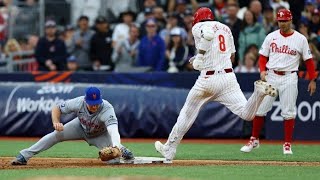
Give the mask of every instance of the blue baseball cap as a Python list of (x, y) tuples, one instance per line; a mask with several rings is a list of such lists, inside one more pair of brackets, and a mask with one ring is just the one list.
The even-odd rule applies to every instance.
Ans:
[(103, 102), (101, 96), (100, 90), (98, 88), (94, 87), (88, 87), (86, 90), (85, 99), (86, 103), (91, 106), (94, 105), (98, 105), (102, 103)]

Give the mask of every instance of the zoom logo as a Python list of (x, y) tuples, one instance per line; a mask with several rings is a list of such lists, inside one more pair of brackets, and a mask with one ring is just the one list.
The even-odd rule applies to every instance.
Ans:
[[(320, 120), (320, 101), (316, 101), (312, 104), (309, 104), (311, 103), (306, 101), (302, 101), (298, 104), (297, 109), (297, 118), (304, 122)], [(271, 116), (272, 121), (283, 121), (283, 117), (281, 115), (281, 108), (280, 103), (279, 101), (275, 101), (272, 106), (276, 108), (275, 109), (272, 113)]]

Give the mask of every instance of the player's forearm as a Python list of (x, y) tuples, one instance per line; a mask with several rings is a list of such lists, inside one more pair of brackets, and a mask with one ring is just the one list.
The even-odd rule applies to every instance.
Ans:
[(108, 133), (111, 138), (113, 148), (115, 146), (116, 146), (120, 148), (120, 135), (118, 129), (118, 125), (116, 124), (111, 124), (113, 125), (108, 125), (107, 128)]
[(266, 71), (266, 66), (268, 59), (268, 58), (262, 55), (260, 55), (259, 58), (259, 64), (260, 72)]
[(313, 61), (312, 58), (305, 61), (305, 62), (308, 74), (309, 74), (309, 78), (310, 80), (314, 80), (316, 77), (315, 66)]
[(51, 113), (52, 117), (52, 121), (53, 125), (55, 123), (60, 123), (60, 120), (61, 112), (59, 108), (60, 107), (54, 106), (52, 110), (52, 115)]

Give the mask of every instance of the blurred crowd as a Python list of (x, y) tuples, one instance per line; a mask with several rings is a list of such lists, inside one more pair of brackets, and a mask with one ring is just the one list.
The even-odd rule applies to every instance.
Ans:
[[(0, 42), (2, 55), (0, 59), (8, 59), (10, 53), (25, 51), (34, 51), (33, 56), (37, 62), (31, 70), (52, 71), (100, 71), (133, 72), (162, 71), (172, 72), (193, 71), (192, 67), (187, 61), (196, 54), (193, 37), (191, 31), (194, 12), (200, 7), (205, 6), (211, 8), (215, 15), (215, 19), (229, 26), (232, 31), (237, 52), (236, 57), (233, 61), (234, 72), (258, 72), (258, 51), (267, 34), (279, 28), (274, 18), (278, 9), (283, 8), (290, 9), (294, 18), (293, 23), (295, 30), (300, 32), (308, 39), (317, 69), (320, 70), (320, 0), (179, 0), (110, 0), (92, 1), (76, 0), (77, 4), (72, 4), (73, 11), (72, 15), (76, 22), (65, 25), (59, 24), (54, 17), (47, 17), (43, 28), (45, 33), (44, 37), (39, 37), (39, 30), (32, 27), (40, 14), (30, 13), (32, 8), (37, 8), (38, 2), (34, 0), (25, 0), (23, 7), (16, 5), (15, 0), (0, 0)], [(7, 25), (13, 23), (18, 25), (20, 21), (25, 22), (31, 21), (26, 26), (33, 24), (31, 28), (20, 28)], [(13, 27), (14, 38), (8, 38), (8, 27)], [(22, 55), (11, 56), (13, 60), (22, 60)], [(302, 63), (300, 69), (305, 70)]]

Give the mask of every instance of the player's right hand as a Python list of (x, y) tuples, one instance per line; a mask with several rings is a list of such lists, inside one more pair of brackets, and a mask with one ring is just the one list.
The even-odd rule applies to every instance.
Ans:
[(198, 53), (193, 61), (192, 66), (193, 64), (193, 68), (196, 70), (200, 70), (199, 71), (202, 69), (203, 63), (203, 56), (204, 58), (203, 54), (200, 54)]
[(56, 131), (63, 131), (63, 124), (61, 123), (53, 123), (53, 126)]
[(267, 75), (266, 71), (262, 71), (260, 74), (260, 77), (262, 81), (266, 81), (266, 73)]

